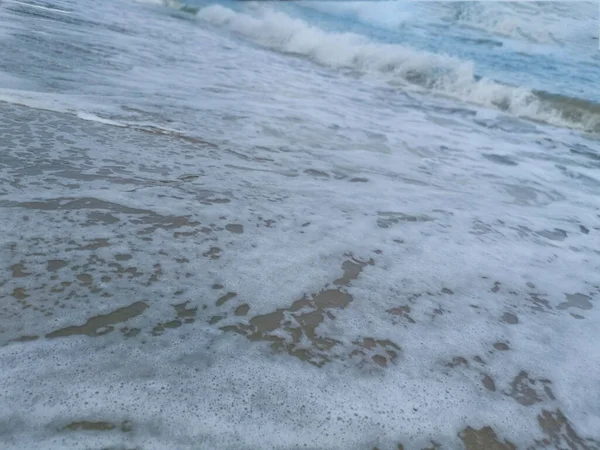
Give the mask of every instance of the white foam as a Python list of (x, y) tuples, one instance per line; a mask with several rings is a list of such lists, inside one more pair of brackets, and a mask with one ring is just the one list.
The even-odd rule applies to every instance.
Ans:
[[(173, 138), (15, 108), (7, 115), (12, 132), (6, 151), (20, 162), (30, 149), (53, 166), (52, 172), (18, 174), (20, 163), (3, 170), (3, 187), (17, 178), (27, 189), (4, 197), (6, 202), (58, 201), (59, 210), (13, 207), (1, 217), (6, 242), (27, 241), (7, 252), (6, 266), (22, 263), (31, 276), (10, 278), (3, 290), (25, 287), (29, 304), (55, 312), (41, 321), (39, 311), (9, 303), (20, 320), (3, 321), (4, 337), (47, 333), (143, 300), (150, 306), (142, 314), (117, 325), (111, 333), (96, 337), (76, 336), (10, 345), (0, 348), (0, 388), (8, 394), (0, 409), (7, 449), (64, 449), (84, 445), (156, 448), (250, 448), (279, 447), (378, 448), (424, 448), (433, 439), (451, 448), (460, 447), (459, 429), (492, 425), (499, 436), (521, 446), (544, 437), (535, 418), (542, 410), (562, 409), (580, 436), (597, 437), (598, 392), (591, 377), (600, 355), (588, 338), (598, 332), (598, 310), (594, 294), (592, 310), (559, 309), (566, 293), (589, 292), (600, 269), (590, 236), (580, 232), (579, 223), (592, 227), (595, 194), (543, 161), (548, 152), (535, 141), (542, 136), (475, 128), (464, 131), (433, 125), (426, 115), (408, 113), (412, 121), (406, 129), (389, 128), (384, 118), (378, 125), (392, 141), (395, 133), (405, 141), (389, 153), (338, 151), (335, 134), (321, 134), (319, 154), (313, 155), (302, 149), (324, 131), (304, 121), (287, 123), (300, 148), (285, 151), (286, 159), (275, 159), (279, 152), (252, 150), (252, 139), (234, 147), (244, 158), (220, 149), (207, 157), (205, 149)], [(342, 275), (342, 264), (348, 252), (364, 260), (374, 258), (348, 289), (355, 299), (346, 309), (333, 308), (316, 332), (339, 343), (323, 354), (334, 361), (319, 369), (259, 342), (219, 330), (219, 326), (246, 322), (232, 313), (242, 302), (251, 305), (249, 317), (272, 312), (325, 288)], [(554, 400), (545, 393), (541, 380), (532, 386), (541, 401), (525, 409), (511, 395), (511, 384), (522, 370), (533, 380), (550, 379)], [(398, 360), (381, 369), (369, 358), (386, 353), (380, 347), (352, 356), (357, 341), (369, 337), (398, 344)], [(172, 305), (185, 301), (197, 309), (196, 321), (153, 336), (153, 328), (176, 317)], [(99, 432), (63, 429), (81, 421), (110, 423), (116, 428)], [(480, 154), (500, 151), (520, 165), (503, 166), (483, 158)], [(546, 239), (536, 231), (566, 229), (565, 241)], [(65, 259), (68, 265), (54, 273), (46, 271), (47, 259)], [(202, 204), (207, 189), (230, 203)], [(537, 312), (529, 297), (533, 291), (550, 305)], [(481, 380), (485, 373), (495, 379), (496, 393), (485, 390)], [(499, 320), (506, 311), (518, 315), (519, 323), (513, 326)], [(226, 223), (243, 223), (244, 233), (237, 236), (226, 229)], [(93, 293), (76, 278), (82, 272), (91, 274)], [(139, 336), (124, 340), (120, 328), (140, 328)], [(233, 291), (238, 295), (219, 307), (214, 304), (223, 293)], [(408, 306), (411, 320), (385, 311)], [(76, 198), (97, 199), (85, 207), (68, 206)], [(282, 328), (270, 335), (291, 342), (291, 333)], [(84, 246), (106, 238), (110, 244), (92, 251)], [(348, 181), (354, 170), (369, 180), (361, 183)], [(64, 280), (74, 284), (63, 293), (52, 291)], [(222, 249), (217, 260), (205, 256), (213, 246)], [(273, 170), (282, 164), (297, 176), (291, 177)], [(508, 342), (510, 351), (496, 351), (493, 343)], [(567, 210), (557, 190), (574, 200)], [(213, 326), (208, 320), (218, 314), (229, 316)], [(448, 366), (457, 356), (465, 359), (467, 365)], [(315, 349), (306, 338), (296, 349)], [(186, 217), (189, 223), (171, 222), (168, 217)], [(132, 432), (120, 431), (124, 421), (131, 422)], [(428, 156), (410, 151), (426, 145)], [(253, 157), (271, 157), (271, 161), (251, 162)], [(115, 264), (128, 271), (119, 279)], [(203, 226), (212, 228), (209, 234), (196, 232)], [(71, 289), (79, 295), (65, 301)], [(51, 306), (56, 299), (67, 307)], [(313, 133), (298, 133), (307, 126)], [(115, 259), (129, 253), (132, 259)]]
[[(96, 31), (94, 43), (108, 42), (134, 69), (99, 70), (75, 87), (78, 95), (2, 91), (8, 101), (69, 112), (70, 116), (1, 103), (0, 148), (1, 307), (0, 312), (0, 441), (7, 450), (95, 448), (182, 449), (338, 448), (423, 449), (438, 441), (445, 448), (461, 448), (460, 429), (492, 426), (499, 437), (525, 449), (548, 436), (539, 428), (539, 413), (561, 409), (578, 436), (599, 439), (600, 393), (594, 374), (598, 364), (600, 260), (597, 251), (598, 206), (595, 141), (570, 130), (530, 124), (497, 111), (392, 88), (379, 82), (384, 73), (381, 60), (394, 62), (409, 74), (414, 51), (390, 45), (391, 57), (375, 43), (350, 35), (334, 35), (282, 18), (287, 34), (272, 20), (266, 28), (275, 50), (291, 46), (325, 65), (338, 50), (337, 66), (377, 74), (373, 79), (344, 76), (305, 60), (268, 51), (194, 23), (145, 10), (96, 1), (97, 18), (111, 24), (111, 30)], [(294, 344), (295, 323), (320, 317), (314, 306), (304, 306), (304, 319), (290, 311), (295, 301), (336, 286), (350, 257), (372, 262), (344, 290), (354, 297), (349, 306), (331, 307), (313, 332), (333, 346), (316, 345), (304, 331), (293, 351), (312, 350), (312, 361), (332, 360), (320, 368), (271, 346), (275, 339)], [(78, 335), (45, 338), (45, 334), (82, 324), (138, 301), (148, 305), (141, 313)], [(279, 310), (290, 323), (254, 340), (219, 327), (250, 324), (250, 318)], [(414, 64), (453, 79), (473, 74), (468, 62), (427, 54)], [(259, 43), (265, 29), (262, 6), (252, 16), (209, 7), (207, 15), (224, 16)], [(158, 126), (159, 133), (104, 125), (104, 118), (128, 124), (126, 106), (141, 123)], [(388, 357), (386, 339), (397, 345), (395, 360), (380, 368), (373, 356)], [(534, 391), (534, 405), (519, 404), (518, 387)], [(83, 422), (105, 422), (105, 431), (77, 429)], [(112, 31), (124, 16), (131, 34)], [(8, 343), (10, 339), (39, 334), (38, 341)], [(185, 302), (190, 311), (179, 318), (174, 306)], [(483, 386), (484, 375), (494, 378), (495, 392)], [(246, 302), (250, 309), (245, 317), (235, 313)], [(567, 296), (579, 293), (577, 305), (569, 306)], [(217, 306), (218, 299), (231, 292), (238, 294)], [(521, 370), (528, 375), (514, 388)]]
[(331, 33), (267, 7), (263, 8), (255, 7), (249, 12), (237, 12), (219, 5), (214, 5), (201, 9), (198, 13), (199, 18), (214, 25), (228, 29), (268, 48), (308, 57), (321, 64), (340, 69), (348, 69), (384, 78), (390, 82), (412, 87), (429, 89), (435, 92), (465, 101), (487, 106), (498, 107), (517, 116), (540, 120), (557, 125), (593, 130), (598, 126), (599, 119), (596, 114), (585, 118), (581, 121), (571, 122), (560, 115), (560, 111), (544, 103), (526, 87), (512, 87), (485, 78), (477, 79), (473, 62), (441, 54), (432, 53), (397, 44), (385, 44), (372, 41), (363, 36), (352, 33)]
[(80, 111), (75, 115), (81, 119), (85, 120), (92, 121), (108, 125), (119, 126), (127, 126), (120, 122), (101, 117), (95, 114)]

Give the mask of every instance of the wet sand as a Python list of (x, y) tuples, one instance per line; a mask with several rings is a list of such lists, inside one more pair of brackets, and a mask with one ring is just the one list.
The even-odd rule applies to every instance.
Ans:
[[(378, 271), (391, 263), (387, 246), (344, 248), (324, 264), (318, 261), (330, 255), (315, 255), (316, 271), (289, 261), (291, 268), (284, 273), (276, 268), (254, 284), (238, 280), (229, 271), (245, 253), (268, 260), (270, 255), (262, 250), (276, 228), (282, 226), (290, 239), (304, 239), (314, 220), (304, 216), (292, 223), (268, 206), (284, 197), (269, 197), (250, 215), (242, 217), (235, 208), (244, 208), (247, 196), (245, 177), (234, 178), (231, 166), (223, 170), (223, 151), (214, 144), (152, 130), (124, 129), (85, 122), (72, 117), (0, 104), (4, 117), (9, 117), (0, 134), (11, 137), (0, 156), (4, 175), (0, 205), (3, 216), (12, 220), (5, 230), (1, 262), (0, 353), (52, 341), (93, 338), (99, 342), (98, 352), (125, 348), (123, 356), (145, 346), (172, 343), (174, 331), (182, 343), (193, 342), (194, 334), (208, 333), (212, 339), (236, 346), (243, 340), (269, 354), (280, 365), (287, 356), (320, 371), (330, 364), (359, 378), (401, 371), (407, 350), (404, 341), (421, 327), (426, 315), (430, 324), (445, 319), (462, 296), (449, 278), (434, 290), (373, 301), (373, 284), (360, 285), (369, 270)], [(491, 278), (485, 295), (514, 297), (509, 304), (520, 304), (500, 314), (494, 322), (505, 331), (504, 337), (490, 342), (485, 353), (457, 354), (438, 364), (440, 373), (459, 373), (478, 382), (471, 387), (482, 395), (514, 402), (524, 414), (533, 416), (538, 428), (531, 430), (530, 448), (599, 449), (600, 442), (589, 436), (580, 436), (562, 410), (552, 380), (522, 369), (507, 384), (505, 375), (496, 379), (486, 364), (494, 358), (512, 358), (511, 327), (524, 327), (531, 320), (530, 313), (567, 315), (581, 321), (594, 306), (594, 294), (566, 293), (562, 302), (552, 304), (531, 284), (520, 288), (528, 297)], [(477, 417), (463, 411), (466, 423), (452, 437), (429, 435), (430, 445), (422, 450), (453, 448), (458, 441), (468, 450), (507, 450), (521, 448), (501, 435), (496, 423), (468, 423)], [(76, 433), (84, 446), (87, 433), (113, 436), (109, 442), (131, 443), (138, 426), (138, 417), (114, 418), (88, 408), (85, 417), (52, 428), (58, 436)], [(406, 224), (420, 226), (437, 221), (434, 210), (428, 216), (382, 211), (372, 216), (378, 230), (386, 230)], [(352, 320), (364, 322), (364, 332), (354, 334), (340, 329), (355, 308), (366, 305), (399, 330), (395, 337), (379, 331), (361, 309)], [(261, 286), (299, 280), (298, 295), (287, 294), (276, 304), (261, 303)], [(135, 161), (120, 161), (100, 151), (88, 152), (85, 147), (119, 146), (123, 142), (140, 153)], [(355, 448), (378, 448), (376, 432), (365, 429), (366, 442), (357, 443)], [(402, 439), (405, 428), (397, 431), (397, 449), (417, 448)], [(467, 299), (475, 315), (485, 308), (485, 303)], [(0, 436), (13, 449), (19, 442), (8, 433)], [(565, 238), (566, 232), (540, 235), (552, 241)], [(143, 157), (147, 148), (158, 149), (149, 163)], [(395, 236), (386, 245), (403, 246), (403, 240)], [(340, 177), (342, 182), (357, 183), (354, 177)], [(134, 195), (142, 191), (152, 192), (148, 198)], [(296, 177), (314, 177), (315, 173), (303, 172)], [(94, 351), (78, 357), (95, 359)], [(433, 340), (431, 346), (445, 346), (445, 342)], [(241, 267), (252, 264), (250, 256)]]

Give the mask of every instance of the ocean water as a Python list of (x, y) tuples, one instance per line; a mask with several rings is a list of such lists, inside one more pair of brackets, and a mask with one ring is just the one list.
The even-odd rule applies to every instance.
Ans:
[(0, 10), (0, 449), (457, 449), (600, 449), (600, 75), (599, 2), (212, 1), (58, 0), (2, 0)]

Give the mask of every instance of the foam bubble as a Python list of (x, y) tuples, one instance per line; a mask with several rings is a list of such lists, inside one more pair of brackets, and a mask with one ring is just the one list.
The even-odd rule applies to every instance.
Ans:
[[(2, 230), (0, 330), (0, 440), (7, 449), (120, 448), (369, 448), (458, 448), (471, 442), (527, 448), (545, 439), (560, 449), (574, 439), (582, 446), (597, 447), (600, 391), (593, 376), (600, 360), (593, 336), (598, 336), (600, 269), (597, 247), (597, 154), (592, 137), (568, 130), (528, 123), (500, 112), (388, 87), (374, 79), (342, 76), (306, 60), (264, 50), (197, 23), (136, 5), (79, 2), (99, 9), (84, 48), (115, 48), (114, 67), (84, 66), (92, 80), (62, 85), (56, 95), (16, 92), (34, 105), (64, 108), (64, 114), (1, 103), (0, 226)], [(327, 60), (340, 42), (323, 32), (326, 53), (311, 36), (294, 44)], [(379, 62), (359, 53), (378, 44), (357, 37), (358, 60), (371, 73), (383, 73)], [(283, 44), (304, 35), (305, 23), (291, 24)], [(231, 15), (229, 20), (261, 33), (260, 5), (256, 27), (244, 25), (247, 15)], [(461, 60), (442, 58), (435, 63), (450, 74)], [(102, 123), (105, 117), (129, 125), (123, 128)], [(338, 64), (352, 64), (353, 56), (342, 52)], [(62, 50), (71, 34), (51, 44)], [(282, 33), (272, 23), (274, 39)]]
[[(314, 157), (303, 151), (285, 150), (286, 160), (263, 160), (261, 172), (247, 171), (236, 152), (212, 152), (209, 172), (204, 148), (173, 136), (111, 126), (70, 116), (4, 105), (10, 137), (6, 150), (12, 165), (3, 168), (3, 189), (16, 182), (27, 188), (4, 198), (2, 224), (8, 248), (3, 288), (10, 298), (2, 312), (1, 387), (7, 395), (0, 412), (8, 426), (0, 431), (9, 448), (72, 448), (82, 445), (157, 448), (173, 447), (262, 448), (267, 442), (286, 447), (369, 448), (426, 447), (434, 441), (457, 447), (472, 434), (524, 446), (542, 438), (564, 439), (539, 427), (539, 416), (566, 420), (580, 439), (597, 438), (595, 381), (586, 375), (594, 370), (600, 356), (588, 343), (597, 330), (597, 258), (590, 235), (580, 232), (580, 223), (592, 228), (595, 193), (544, 162), (550, 156), (536, 135), (513, 143), (514, 131), (467, 130), (456, 148), (448, 134), (427, 141), (430, 153), (408, 150), (423, 144), (424, 131), (439, 133), (426, 116), (414, 116), (414, 135), (401, 130), (405, 145), (388, 154), (320, 149), (318, 170), (302, 171)], [(516, 165), (505, 165), (479, 155), (499, 140)], [(21, 173), (33, 151), (53, 169)], [(574, 169), (583, 162), (561, 146), (562, 161)], [(566, 196), (578, 196), (566, 214), (556, 187)], [(282, 164), (297, 171), (295, 177), (268, 170)], [(357, 166), (369, 182), (355, 183), (349, 175)], [(415, 184), (411, 176), (425, 166), (430, 176)], [(243, 233), (231, 233), (231, 223), (243, 224)], [(235, 314), (243, 303), (250, 307), (245, 314)]]

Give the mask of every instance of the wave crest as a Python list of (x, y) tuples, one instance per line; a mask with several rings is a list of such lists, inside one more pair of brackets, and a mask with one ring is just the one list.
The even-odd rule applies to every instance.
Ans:
[(364, 36), (352, 33), (331, 33), (275, 10), (257, 6), (246, 12), (238, 12), (219, 5), (212, 5), (198, 10), (197, 17), (203, 21), (228, 30), (266, 48), (277, 51), (306, 57), (320, 64), (339, 69), (347, 69), (364, 74), (375, 74), (393, 84), (428, 90), (464, 101), (496, 108), (514, 115), (561, 126), (566, 126), (592, 132), (600, 132), (600, 106), (580, 100), (554, 96), (533, 91), (524, 87), (510, 86), (488, 79), (476, 77), (474, 63), (450, 56), (428, 52), (401, 45), (374, 42)]

